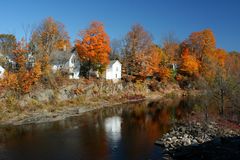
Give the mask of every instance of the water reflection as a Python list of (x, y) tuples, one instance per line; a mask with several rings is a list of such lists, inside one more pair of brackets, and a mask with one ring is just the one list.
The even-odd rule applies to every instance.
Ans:
[(8, 127), (0, 128), (0, 156), (6, 156), (10, 159), (74, 159), (158, 159), (161, 155), (161, 150), (154, 145), (155, 140), (170, 129), (172, 122), (180, 120), (187, 117), (193, 110), (201, 112), (201, 100), (195, 99), (173, 99), (175, 100), (156, 102), (143, 102), (131, 104), (126, 104), (118, 106), (119, 107), (106, 108), (87, 113), (82, 116), (70, 118), (66, 120), (52, 123), (48, 123), (36, 125), (29, 125), (14, 127)]
[(121, 117), (117, 116), (113, 116), (113, 117), (106, 118), (104, 123), (105, 127), (106, 136), (110, 139), (115, 142), (120, 140), (121, 138)]

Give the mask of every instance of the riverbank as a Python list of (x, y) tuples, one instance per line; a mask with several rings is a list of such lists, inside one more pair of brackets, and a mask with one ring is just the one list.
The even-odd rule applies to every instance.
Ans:
[(164, 134), (162, 138), (156, 141), (155, 145), (160, 145), (163, 149), (165, 159), (223, 159), (240, 158), (240, 126), (236, 124), (230, 124), (230, 122), (226, 125), (221, 124), (217, 122), (202, 123), (198, 122), (183, 122), (181, 123), (177, 123), (168, 133)]
[(9, 125), (18, 125), (31, 124), (51, 122), (56, 121), (63, 120), (69, 117), (78, 116), (82, 114), (90, 111), (107, 107), (113, 107), (121, 104), (128, 103), (143, 101), (156, 101), (154, 100), (170, 101), (177, 97), (180, 98), (189, 94), (197, 94), (197, 91), (187, 92), (174, 85), (172, 85), (167, 87), (167, 89), (159, 91), (139, 92), (129, 92), (126, 96), (126, 93), (122, 93), (118, 95), (108, 96), (97, 96), (89, 98), (82, 99), (82, 95), (77, 97), (66, 101), (62, 101), (59, 103), (43, 106), (45, 107), (40, 107), (32, 111), (28, 109), (24, 111), (6, 112), (4, 113), (5, 118), (0, 121), (0, 126)]

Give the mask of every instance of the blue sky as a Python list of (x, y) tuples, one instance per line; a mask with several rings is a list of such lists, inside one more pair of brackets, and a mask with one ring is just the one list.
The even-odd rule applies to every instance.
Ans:
[(207, 28), (211, 28), (213, 31), (217, 40), (217, 46), (225, 49), (229, 51), (234, 50), (240, 51), (240, 1), (236, 0), (2, 0), (0, 3), (1, 8), (0, 17), (1, 21), (0, 28), (0, 33), (14, 33), (18, 39), (24, 35), (24, 26), (31, 25), (37, 25), (46, 17), (51, 16), (55, 19), (65, 24), (66, 29), (70, 34), (72, 41), (77, 38), (79, 30), (86, 28), (90, 22), (95, 20), (102, 21), (105, 25), (106, 30), (111, 39), (117, 39), (122, 37), (129, 31), (131, 26), (136, 23), (140, 23), (148, 31), (152, 34), (156, 43), (160, 44), (162, 39), (170, 32), (174, 33), (180, 41), (186, 39), (191, 32), (198, 31)]

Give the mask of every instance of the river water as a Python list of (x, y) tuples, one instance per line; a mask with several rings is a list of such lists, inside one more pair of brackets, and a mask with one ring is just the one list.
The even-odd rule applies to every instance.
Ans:
[(62, 121), (32, 125), (28, 125), (0, 128), (0, 159), (19, 160), (98, 160), (112, 159), (117, 160), (134, 160), (161, 159), (162, 155), (160, 147), (154, 145), (154, 142), (171, 128), (171, 122), (180, 120), (188, 115), (192, 110), (194, 104), (196, 108), (196, 102), (188, 99), (181, 100), (175, 99), (174, 101), (148, 102), (142, 102), (127, 104), (101, 109), (86, 113), (78, 117), (72, 117)]

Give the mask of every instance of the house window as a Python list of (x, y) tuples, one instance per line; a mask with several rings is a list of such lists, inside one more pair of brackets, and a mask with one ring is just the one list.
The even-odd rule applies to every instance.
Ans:
[(115, 75), (116, 77), (117, 79), (117, 74)]
[(116, 71), (118, 71), (118, 67), (116, 67)]

